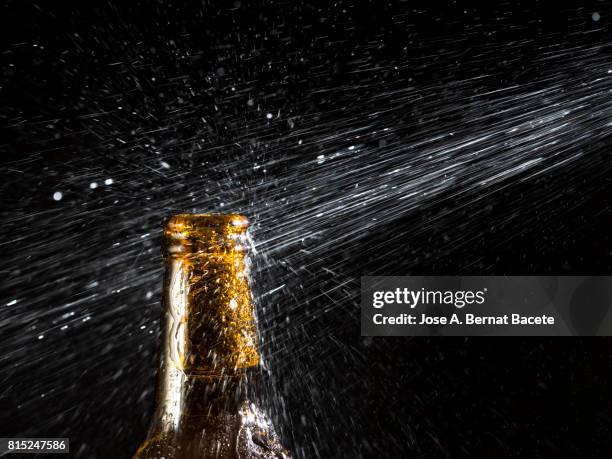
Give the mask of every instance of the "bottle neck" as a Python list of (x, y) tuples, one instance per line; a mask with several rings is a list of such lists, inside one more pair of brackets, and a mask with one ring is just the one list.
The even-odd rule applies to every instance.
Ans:
[(154, 430), (161, 431), (177, 431), (189, 426), (194, 428), (223, 413), (237, 413), (246, 396), (247, 384), (247, 374), (256, 370), (260, 360), (253, 305), (248, 276), (248, 258), (243, 250), (234, 250), (230, 247), (218, 247), (218, 249), (195, 253), (169, 253), (167, 258), (164, 305), (164, 350), (158, 384), (158, 406)]

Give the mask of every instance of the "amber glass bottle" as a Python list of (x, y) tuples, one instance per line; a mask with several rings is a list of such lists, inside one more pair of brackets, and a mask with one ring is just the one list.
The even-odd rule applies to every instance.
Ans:
[(164, 337), (162, 361), (158, 379), (156, 410), (148, 436), (133, 457), (138, 459), (245, 458), (284, 458), (289, 456), (278, 440), (269, 421), (251, 398), (253, 380), (257, 376), (260, 362), (258, 338), (248, 272), (247, 218), (240, 215), (180, 214), (169, 218), (164, 229), (166, 268), (164, 296)]

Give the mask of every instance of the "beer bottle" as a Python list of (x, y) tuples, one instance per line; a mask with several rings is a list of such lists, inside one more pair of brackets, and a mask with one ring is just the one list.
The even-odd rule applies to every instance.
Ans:
[(249, 458), (289, 458), (288, 452), (281, 445), (269, 421), (259, 407), (251, 401), (253, 379), (257, 376), (260, 359), (253, 303), (248, 274), (247, 218), (240, 215), (180, 214), (171, 217), (164, 227), (166, 270), (164, 297), (164, 337), (162, 361), (157, 384), (157, 405), (147, 438), (135, 454), (134, 459)]

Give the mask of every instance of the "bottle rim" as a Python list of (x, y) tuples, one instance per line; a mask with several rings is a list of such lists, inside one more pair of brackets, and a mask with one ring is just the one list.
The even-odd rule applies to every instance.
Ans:
[(164, 228), (164, 234), (166, 241), (166, 251), (170, 254), (176, 254), (214, 252), (221, 249), (237, 251), (244, 251), (246, 247), (246, 233), (250, 223), (246, 216), (232, 213), (228, 214), (214, 213), (190, 214), (184, 213), (173, 215), (167, 219)]
[(182, 213), (178, 214), (175, 214), (169, 217), (166, 222), (166, 227), (178, 227), (176, 228), (191, 227), (214, 228), (228, 226), (234, 228), (247, 228), (250, 223), (247, 217), (241, 214), (231, 213), (226, 214), (222, 213)]

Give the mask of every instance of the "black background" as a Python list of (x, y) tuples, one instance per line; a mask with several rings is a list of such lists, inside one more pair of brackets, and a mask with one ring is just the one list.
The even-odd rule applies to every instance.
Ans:
[[(140, 326), (157, 331), (161, 282), (160, 225), (163, 217), (175, 211), (222, 210), (216, 196), (234, 196), (235, 209), (257, 220), (263, 214), (269, 235), (296, 211), (289, 205), (275, 215), (265, 200), (300, 176), (288, 176), (284, 163), (270, 166), (268, 180), (238, 180), (225, 165), (241, 168), (244, 152), (232, 145), (250, 138), (255, 157), (305, 156), (348, 144), (333, 133), (363, 124), (363, 111), (386, 108), (376, 94), (408, 86), (422, 88), (424, 100), (372, 123), (395, 127), (386, 145), (369, 133), (362, 138), (372, 162), (383, 149), (423, 135), (431, 128), (466, 124), (473, 114), (463, 112), (460, 99), (445, 113), (457, 81), (477, 81), (459, 89), (474, 95), (513, 85), (533, 91), (548, 87), (548, 74), (590, 65), (581, 51), (560, 56), (552, 67), (541, 59), (545, 52), (597, 43), (602, 57), (610, 54), (608, 17), (603, 3), (579, 3), (562, 8), (555, 2), (519, 2), (479, 5), (455, 2), (213, 2), (11, 2), (3, 4), (2, 87), (2, 243), (6, 261), (3, 278), (0, 433), (4, 436), (68, 436), (74, 457), (129, 457), (144, 436), (152, 409), (158, 333), (139, 333)], [(297, 247), (316, 255), (299, 255), (295, 245), (276, 250), (269, 266), (260, 259), (256, 292), (265, 292), (284, 281), (288, 287), (261, 298), (266, 353), (272, 373), (271, 414), (296, 457), (461, 457), (487, 453), (495, 457), (607, 457), (612, 446), (610, 339), (461, 339), (359, 338), (359, 277), (363, 275), (562, 274), (601, 275), (612, 273), (610, 137), (600, 118), (593, 118), (592, 140), (579, 144), (584, 159), (523, 181), (520, 174), (487, 187), (445, 191), (414, 208), (318, 250), (317, 239), (304, 239)], [(153, 134), (173, 169), (169, 176), (146, 169), (157, 153), (143, 146)], [(285, 120), (291, 118), (302, 124), (305, 150), (295, 150), (295, 137)], [(117, 184), (94, 195), (87, 184), (113, 176)], [(60, 334), (61, 316), (72, 309), (80, 320)], [(338, 231), (352, 223), (348, 214), (324, 223)], [(269, 123), (256, 106), (261, 104), (283, 112)], [(233, 96), (230, 87), (249, 88), (244, 98)], [(193, 154), (206, 149), (205, 163), (196, 163)], [(57, 188), (65, 191), (60, 203), (50, 198)], [(22, 298), (14, 309), (3, 306), (13, 298)]]

